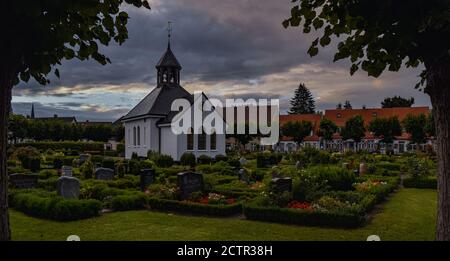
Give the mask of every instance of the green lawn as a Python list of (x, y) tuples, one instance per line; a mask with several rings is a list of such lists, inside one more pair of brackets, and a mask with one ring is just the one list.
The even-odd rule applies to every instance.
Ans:
[(375, 234), (380, 236), (382, 240), (434, 240), (437, 196), (435, 190), (402, 189), (383, 205), (380, 213), (376, 214), (370, 224), (365, 227), (357, 229), (333, 229), (293, 226), (250, 221), (234, 218), (210, 218), (185, 216), (145, 211), (135, 211), (106, 214), (100, 217), (86, 220), (64, 223), (37, 219), (29, 217), (16, 211), (11, 211), (11, 223), (13, 240), (65, 240), (68, 235), (77, 234), (84, 240), (223, 240), (365, 240), (370, 235)]

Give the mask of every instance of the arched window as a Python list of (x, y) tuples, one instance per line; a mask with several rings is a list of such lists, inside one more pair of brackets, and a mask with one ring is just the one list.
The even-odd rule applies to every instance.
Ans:
[(141, 139), (140, 130), (140, 126), (138, 126), (137, 129), (137, 145), (140, 146), (141, 144)]
[(193, 128), (189, 129), (189, 131), (187, 135), (187, 150), (194, 150), (194, 138), (193, 129), (191, 129)]
[(214, 129), (212, 133), (210, 136), (210, 149), (212, 150), (216, 150), (217, 148), (217, 135)]
[(136, 127), (133, 127), (133, 145), (136, 146)]
[(206, 150), (206, 138), (207, 136), (204, 130), (203, 130), (201, 134), (198, 135), (198, 150)]

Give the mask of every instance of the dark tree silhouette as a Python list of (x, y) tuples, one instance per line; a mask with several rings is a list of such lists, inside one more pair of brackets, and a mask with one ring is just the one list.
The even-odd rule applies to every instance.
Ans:
[(311, 114), (315, 113), (315, 102), (313, 97), (310, 91), (304, 84), (300, 84), (298, 88), (296, 89), (294, 97), (291, 100), (291, 109), (289, 110), (289, 114)]
[(399, 96), (395, 96), (391, 98), (386, 98), (381, 104), (383, 109), (384, 108), (388, 108), (405, 107), (411, 107), (415, 102), (414, 98), (412, 97), (409, 99), (404, 98)]

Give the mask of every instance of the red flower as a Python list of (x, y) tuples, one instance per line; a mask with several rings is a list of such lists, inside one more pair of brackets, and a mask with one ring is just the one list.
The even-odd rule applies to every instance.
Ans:
[(236, 202), (237, 201), (233, 198), (229, 198), (231, 199), (227, 199), (226, 202), (228, 205), (235, 204)]
[(310, 203), (306, 202), (293, 201), (288, 204), (288, 208), (297, 209), (303, 209), (310, 210), (311, 208), (311, 207)]
[(200, 198), (199, 203), (204, 204), (209, 204), (209, 200), (208, 197), (205, 197), (201, 199)]

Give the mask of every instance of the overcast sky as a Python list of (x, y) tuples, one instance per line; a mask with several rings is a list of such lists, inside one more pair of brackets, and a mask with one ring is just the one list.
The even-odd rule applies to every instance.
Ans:
[(112, 60), (112, 64), (102, 66), (92, 61), (65, 61), (60, 68), (61, 80), (53, 79), (49, 86), (40, 86), (35, 82), (17, 85), (13, 91), (13, 109), (15, 113), (30, 114), (31, 103), (35, 103), (36, 117), (51, 116), (55, 114), (62, 116), (75, 116), (80, 120), (115, 120), (127, 112), (155, 87), (155, 66), (167, 47), (167, 21), (173, 21), (172, 49), (183, 67), (181, 81), (182, 86), (190, 91), (204, 91), (209, 97), (279, 98), (283, 111), (289, 108), (289, 100), (299, 83), (305, 83), (315, 97), (318, 109), (335, 108), (337, 103), (350, 100), (354, 107), (378, 107), (385, 97), (397, 95), (416, 98), (416, 105), (430, 105), (428, 96), (414, 89), (421, 69), (405, 69), (397, 73), (386, 73), (377, 79), (368, 77), (364, 71), (350, 77), (347, 62), (332, 63), (335, 47), (323, 48), (318, 56), (310, 58), (306, 52), (314, 36), (302, 34), (300, 28), (284, 29), (280, 23), (290, 15), (291, 0), (152, 0), (151, 4), (152, 10), (126, 8), (130, 16), (128, 41), (121, 46), (113, 44), (101, 50)]

